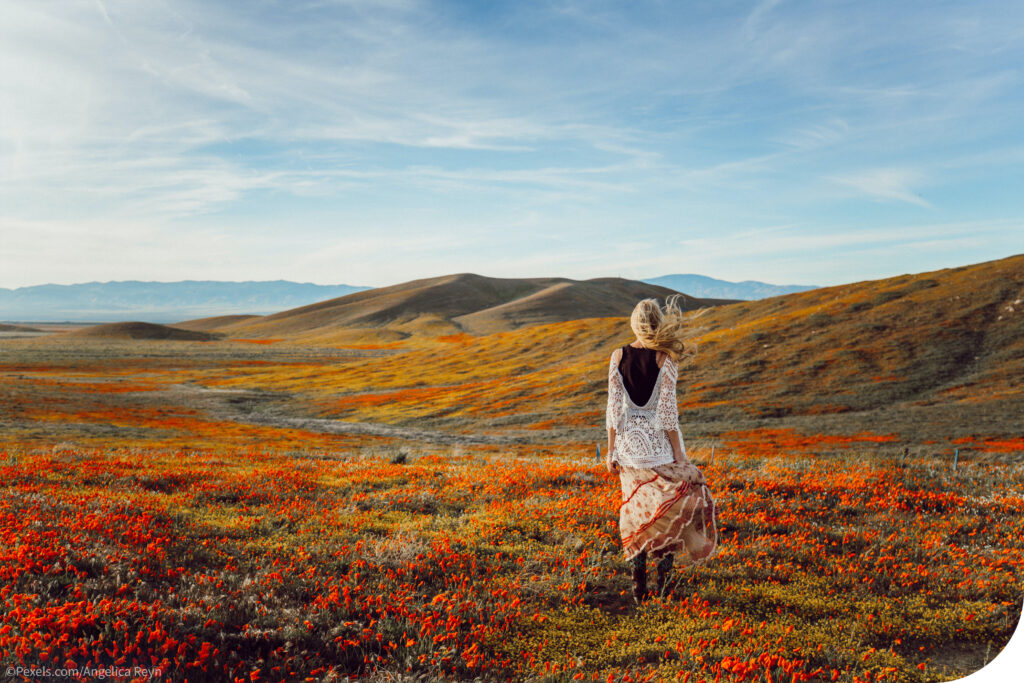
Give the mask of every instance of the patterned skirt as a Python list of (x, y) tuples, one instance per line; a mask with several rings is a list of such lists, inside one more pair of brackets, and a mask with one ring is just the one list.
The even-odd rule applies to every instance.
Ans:
[(717, 549), (717, 536), (715, 503), (701, 471), (691, 463), (672, 463), (651, 468), (619, 467), (623, 501), (620, 507), (620, 532), (626, 559), (630, 560), (642, 551), (647, 551), (648, 555), (658, 558), (668, 553), (675, 553), (674, 565), (690, 565), (703, 562), (713, 557)]

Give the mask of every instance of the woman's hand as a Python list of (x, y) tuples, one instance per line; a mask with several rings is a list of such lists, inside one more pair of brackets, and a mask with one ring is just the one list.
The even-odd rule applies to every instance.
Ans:
[(613, 447), (610, 443), (607, 452), (606, 450), (605, 463), (606, 467), (609, 473), (614, 473), (618, 472), (619, 468), (618, 463), (612, 460), (612, 451)]
[(613, 452), (616, 438), (616, 432), (614, 428), (608, 428), (608, 438), (605, 462), (607, 468), (610, 473), (616, 473), (619, 469), (618, 463), (613, 461), (611, 456)]
[(687, 460), (684, 454), (678, 431), (673, 430), (671, 431), (666, 431), (666, 435), (671, 445), (673, 453), (673, 459), (675, 463), (685, 464)]

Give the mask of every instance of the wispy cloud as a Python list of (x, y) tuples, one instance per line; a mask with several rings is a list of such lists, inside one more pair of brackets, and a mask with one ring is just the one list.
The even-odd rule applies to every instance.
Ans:
[(826, 122), (813, 124), (787, 132), (778, 138), (780, 144), (793, 147), (802, 150), (812, 150), (836, 144), (844, 140), (850, 128), (849, 124), (841, 118), (834, 118)]
[(833, 176), (829, 179), (841, 185), (853, 188), (865, 194), (878, 199), (901, 201), (927, 208), (934, 208), (910, 186), (923, 182), (925, 176), (920, 170), (905, 168), (877, 168), (846, 175)]
[(871, 249), (884, 248), (896, 253), (925, 244), (951, 241), (955, 242), (972, 237), (978, 240), (991, 239), (1016, 223), (1006, 221), (968, 221), (970, 222), (933, 223), (911, 226), (888, 226), (871, 229), (848, 228), (842, 231), (823, 233), (800, 226), (778, 226), (767, 230), (761, 229), (738, 231), (730, 234), (728, 240), (717, 240), (712, 237), (680, 240), (679, 247), (706, 255), (759, 256), (803, 254), (810, 258), (812, 254), (849, 249)]

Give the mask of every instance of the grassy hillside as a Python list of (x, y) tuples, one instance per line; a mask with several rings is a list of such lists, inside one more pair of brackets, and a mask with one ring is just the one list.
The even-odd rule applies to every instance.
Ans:
[[(914, 440), (1018, 431), (1019, 387), (1024, 377), (1024, 322), (1020, 301), (1024, 294), (1024, 256), (966, 267), (821, 289), (759, 301), (713, 307), (694, 317), (691, 343), (695, 355), (681, 370), (679, 402), (683, 420), (696, 432), (718, 433), (727, 428), (780, 424), (841, 431), (895, 432)], [(603, 423), (607, 359), (613, 348), (631, 340), (627, 318), (599, 318), (534, 326), (480, 337), (461, 334), (379, 344), (382, 356), (299, 368), (253, 367), (206, 379), (213, 385), (239, 387), (262, 387), (291, 393), (312, 416), (465, 429), (498, 429), (513, 426), (563, 427), (593, 438)]]
[[(1019, 418), (1024, 411), (1024, 332), (1021, 311), (1024, 256), (971, 266), (834, 287), (763, 300), (714, 307), (692, 315), (691, 346), (695, 354), (680, 371), (679, 406), (686, 439), (711, 438), (745, 448), (792, 448), (801, 435), (822, 436), (800, 442), (802, 451), (826, 450), (839, 439), (950, 450), (955, 446), (1012, 453), (1024, 450)], [(96, 415), (137, 415), (142, 407), (158, 412), (179, 401), (183, 418), (206, 415), (219, 426), (252, 417), (261, 425), (294, 428), (290, 419), (313, 419), (303, 429), (327, 428), (314, 420), (343, 420), (537, 442), (590, 444), (603, 439), (608, 357), (614, 348), (632, 340), (625, 316), (553, 322), (479, 336), (466, 333), (401, 335), (392, 328), (354, 328), (346, 340), (336, 330), (276, 336), (231, 334), (233, 338), (187, 346), (154, 340), (141, 347), (120, 327), (121, 339), (105, 337), (110, 347), (77, 354), (68, 335), (8, 341), (10, 415), (23, 399), (37, 412), (73, 415), (84, 404)], [(152, 387), (148, 392), (113, 392), (107, 379), (114, 366), (128, 385)], [(531, 295), (503, 292), (525, 310)], [(98, 388), (82, 396), (89, 380)], [(31, 420), (18, 427), (32, 433)], [(494, 291), (473, 302), (499, 296)]]
[(1016, 398), (1024, 370), (1024, 255), (997, 261), (916, 275), (831, 287), (712, 310), (701, 320), (706, 330), (695, 339), (700, 352), (687, 374), (689, 408), (724, 401), (751, 411), (774, 416), (793, 412), (832, 413), (876, 408), (899, 402), (921, 405), (965, 401), (988, 401)]

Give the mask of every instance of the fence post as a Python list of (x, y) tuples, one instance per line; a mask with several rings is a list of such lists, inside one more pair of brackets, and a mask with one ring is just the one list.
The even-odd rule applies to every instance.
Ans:
[(711, 455), (711, 459), (709, 465), (709, 467), (713, 464), (715, 456), (715, 446), (713, 443), (712, 448)]
[(601, 450), (599, 442), (596, 446), (597, 460), (599, 463), (601, 459)]
[(954, 472), (957, 470), (957, 466), (959, 449), (958, 448), (954, 450), (956, 451), (955, 452), (953, 464), (953, 468), (952, 468)]

